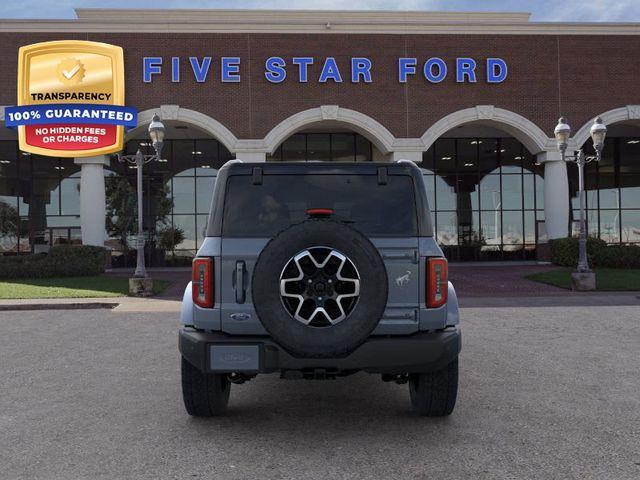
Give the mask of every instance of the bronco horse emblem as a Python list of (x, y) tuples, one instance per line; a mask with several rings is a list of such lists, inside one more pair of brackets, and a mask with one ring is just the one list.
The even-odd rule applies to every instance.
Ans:
[(395, 281), (397, 286), (405, 286), (409, 283), (411, 274), (411, 271), (406, 271), (406, 274), (405, 274), (401, 276), (397, 277)]

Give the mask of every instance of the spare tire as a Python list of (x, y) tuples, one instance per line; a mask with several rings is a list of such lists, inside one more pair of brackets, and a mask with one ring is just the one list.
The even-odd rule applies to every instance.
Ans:
[(252, 281), (252, 298), (259, 319), (275, 341), (292, 354), (305, 357), (333, 357), (346, 355), (363, 343), (378, 324), (386, 306), (388, 289), (386, 268), (375, 246), (362, 234), (351, 227), (336, 221), (324, 219), (313, 219), (296, 224), (281, 232), (268, 243), (261, 253), (255, 265)]

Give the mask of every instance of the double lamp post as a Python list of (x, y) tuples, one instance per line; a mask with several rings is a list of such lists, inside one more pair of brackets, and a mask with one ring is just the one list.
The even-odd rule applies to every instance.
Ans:
[(144, 155), (139, 148), (135, 155), (127, 155), (117, 154), (118, 161), (125, 162), (135, 166), (137, 173), (137, 192), (138, 226), (136, 242), (137, 256), (136, 270), (133, 278), (130, 278), (129, 283), (130, 293), (137, 295), (147, 296), (152, 294), (153, 290), (152, 280), (147, 274), (145, 266), (144, 246), (145, 242), (143, 230), (143, 177), (142, 175), (143, 165), (151, 161), (160, 160), (165, 133), (165, 127), (159, 116), (155, 114), (148, 128), (148, 132), (155, 153), (151, 155)]
[(563, 161), (571, 161), (577, 164), (578, 171), (580, 215), (579, 224), (579, 255), (577, 269), (572, 275), (572, 287), (577, 290), (595, 290), (595, 275), (589, 267), (587, 253), (587, 234), (585, 213), (586, 205), (584, 182), (584, 166), (593, 161), (600, 162), (607, 129), (600, 117), (596, 118), (590, 130), (595, 155), (585, 155), (582, 149), (572, 154), (566, 154), (571, 133), (571, 129), (565, 117), (561, 117), (554, 131), (555, 136)]

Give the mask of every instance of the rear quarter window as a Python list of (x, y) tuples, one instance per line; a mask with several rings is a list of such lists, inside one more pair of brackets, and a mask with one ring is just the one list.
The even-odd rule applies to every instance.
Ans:
[(263, 175), (262, 184), (253, 185), (249, 175), (231, 175), (227, 181), (223, 216), (222, 231), (223, 236), (242, 237), (272, 237), (292, 224), (306, 220), (308, 216), (306, 211), (311, 208), (329, 208), (334, 210), (333, 219), (344, 221), (368, 236), (417, 236), (417, 213), (413, 178), (408, 175), (389, 175), (385, 185), (379, 184), (376, 175), (272, 175)]

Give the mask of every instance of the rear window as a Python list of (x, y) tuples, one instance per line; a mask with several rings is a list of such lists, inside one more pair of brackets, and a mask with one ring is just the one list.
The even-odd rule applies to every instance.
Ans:
[(271, 237), (292, 224), (308, 219), (306, 211), (311, 208), (328, 208), (334, 210), (333, 219), (346, 222), (368, 236), (417, 236), (417, 216), (412, 177), (405, 175), (391, 175), (387, 177), (387, 184), (380, 186), (376, 175), (264, 175), (262, 184), (253, 186), (251, 176), (232, 175), (228, 179), (222, 226), (222, 235), (240, 237)]

